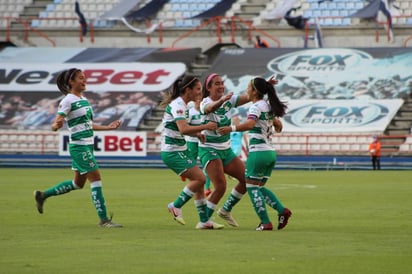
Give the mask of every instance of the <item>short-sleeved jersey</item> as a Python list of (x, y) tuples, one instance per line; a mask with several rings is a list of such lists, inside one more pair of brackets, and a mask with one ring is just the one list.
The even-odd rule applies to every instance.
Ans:
[(162, 122), (164, 129), (162, 132), (161, 145), (161, 151), (165, 152), (182, 151), (187, 150), (187, 147), (184, 135), (179, 132), (176, 121), (179, 120), (187, 120), (188, 113), (186, 104), (180, 96), (169, 103), (165, 111)]
[(273, 125), (272, 127), (273, 116), (269, 113), (270, 107), (268, 103), (264, 100), (260, 100), (251, 105), (248, 112), (248, 119), (251, 118), (256, 121), (255, 127), (248, 131), (249, 145), (248, 143), (249, 152), (264, 151), (273, 150), (273, 149), (270, 143), (270, 137), (273, 133)]
[(85, 97), (79, 97), (75, 95), (71, 94), (67, 94), (63, 100), (59, 104), (57, 113), (65, 117), (70, 135), (70, 143), (80, 145), (90, 145), (94, 143), (93, 120), (93, 111), (88, 101)]
[[(188, 124), (192, 126), (197, 126), (202, 125), (202, 116), (199, 110), (198, 111), (195, 107), (191, 107), (188, 111)], [(196, 137), (192, 136), (186, 136), (186, 140), (189, 142), (197, 142), (200, 140)]]
[[(229, 126), (231, 125), (231, 118), (232, 116), (231, 109), (237, 106), (239, 96), (232, 95), (231, 99), (226, 101), (214, 112), (204, 115), (204, 122), (207, 123), (210, 121), (216, 122), (218, 127)], [(219, 150), (224, 150), (230, 148), (230, 134), (222, 135), (215, 131), (209, 130), (204, 130), (203, 132), (206, 137), (206, 142), (198, 144), (201, 147), (208, 147), (213, 148)], [(203, 115), (205, 113), (205, 109), (207, 105), (214, 102), (210, 97), (205, 97), (202, 101), (200, 105), (200, 111)]]

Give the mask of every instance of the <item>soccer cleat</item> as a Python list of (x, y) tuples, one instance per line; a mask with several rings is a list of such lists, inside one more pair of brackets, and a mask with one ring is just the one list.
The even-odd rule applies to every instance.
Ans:
[(35, 192), (34, 190), (34, 195), (36, 203), (36, 206), (39, 213), (42, 214), (43, 212), (43, 205), (46, 199), (44, 197), (43, 192), (36, 190)]
[(256, 231), (269, 231), (273, 230), (273, 226), (272, 223), (267, 223), (269, 224), (259, 224), (257, 228), (256, 227)]
[(99, 224), (100, 227), (111, 228), (122, 228), (123, 226), (123, 225), (112, 222), (111, 219), (107, 219), (109, 220), (101, 220)]
[(100, 227), (111, 228), (122, 228), (123, 226), (123, 225), (112, 222), (113, 214), (112, 212), (110, 215), (110, 218), (105, 220), (101, 220), (99, 224)]
[(277, 229), (279, 230), (284, 228), (287, 224), (288, 223), (288, 219), (291, 217), (292, 213), (288, 208), (285, 208), (283, 212), (283, 213), (278, 215), (278, 225)]
[(175, 220), (179, 223), (183, 225), (185, 225), (185, 222), (182, 215), (182, 210), (179, 208), (174, 207), (173, 203), (169, 203), (168, 205), (168, 209), (169, 211), (172, 215), (174, 219)]
[(196, 225), (196, 229), (223, 229), (225, 225), (219, 224), (209, 220), (205, 223), (200, 222)]
[(223, 219), (231, 226), (235, 227), (239, 227), (239, 225), (233, 217), (230, 212), (226, 211), (222, 208), (221, 208), (217, 211), (217, 215)]

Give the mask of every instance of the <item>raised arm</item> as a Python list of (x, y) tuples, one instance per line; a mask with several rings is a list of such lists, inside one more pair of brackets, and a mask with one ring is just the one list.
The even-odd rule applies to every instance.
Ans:
[(195, 126), (189, 125), (186, 120), (182, 119), (176, 121), (177, 126), (179, 130), (179, 132), (185, 135), (195, 136), (203, 130), (216, 130), (217, 128), (217, 123), (213, 122), (209, 122), (206, 124)]
[(204, 110), (204, 114), (208, 114), (213, 112), (217, 110), (224, 102), (230, 99), (233, 95), (233, 93), (229, 93), (229, 94), (223, 96), (218, 100), (211, 103), (207, 104)]
[(99, 131), (108, 130), (114, 130), (118, 128), (121, 124), (121, 121), (119, 120), (117, 120), (112, 122), (108, 125), (103, 125), (93, 124), (93, 130)]
[(233, 131), (241, 132), (250, 130), (251, 129), (255, 127), (256, 121), (253, 119), (247, 119), (245, 122), (238, 125), (226, 126), (218, 128), (217, 131), (220, 134), (224, 135), (228, 134)]

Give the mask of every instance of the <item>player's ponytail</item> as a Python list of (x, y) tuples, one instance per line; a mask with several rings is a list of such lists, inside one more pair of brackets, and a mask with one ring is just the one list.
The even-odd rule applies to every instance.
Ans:
[(67, 95), (71, 90), (70, 80), (74, 80), (74, 79), (76, 75), (80, 70), (76, 68), (70, 68), (72, 69), (62, 71), (57, 77), (56, 81), (58, 89), (65, 95)]
[(170, 89), (166, 91), (163, 101), (159, 104), (163, 107), (165, 107), (173, 100), (184, 94), (186, 88), (193, 88), (199, 79), (192, 75), (186, 75), (178, 78), (174, 83)]
[(258, 93), (262, 99), (264, 95), (267, 94), (269, 103), (271, 107), (270, 113), (275, 117), (282, 117), (285, 115), (287, 107), (286, 103), (281, 101), (280, 100), (277, 95), (276, 91), (274, 87), (271, 83), (267, 81), (263, 78), (258, 77), (251, 80), (252, 86)]

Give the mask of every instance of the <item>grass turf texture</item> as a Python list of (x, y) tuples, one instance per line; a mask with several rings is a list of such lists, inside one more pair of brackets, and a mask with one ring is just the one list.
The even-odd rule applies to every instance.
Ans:
[[(275, 171), (267, 184), (294, 213), (289, 224), (283, 231), (253, 231), (259, 222), (247, 196), (235, 207), (233, 213), (241, 227), (236, 229), (227, 226), (219, 231), (201, 231), (194, 229), (198, 219), (192, 200), (184, 207), (185, 227), (173, 221), (165, 206), (182, 190), (183, 182), (168, 169), (101, 169), (107, 208), (115, 213), (114, 221), (121, 223), (126, 227), (119, 229), (99, 228), (97, 217), (91, 201), (89, 187), (47, 200), (43, 215), (37, 214), (32, 193), (34, 189), (45, 189), (72, 176), (71, 169), (0, 169), (0, 205), (1, 211), (0, 238), (0, 273), (220, 273), (363, 273), (409, 273), (412, 268), (412, 220), (411, 215), (412, 171)], [(275, 211), (270, 211), (272, 221), (276, 223)], [(236, 183), (228, 179), (228, 190)], [(218, 222), (223, 223), (218, 217), (214, 217)]]

